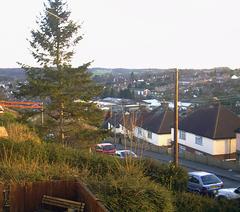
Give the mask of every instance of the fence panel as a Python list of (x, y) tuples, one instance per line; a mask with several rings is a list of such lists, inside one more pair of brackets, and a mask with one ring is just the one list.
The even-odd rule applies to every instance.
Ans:
[[(88, 188), (79, 182), (75, 181), (43, 181), (39, 182), (35, 182), (31, 183), (31, 182), (23, 184), (11, 184), (10, 187), (9, 198), (10, 208), (10, 212), (32, 212), (37, 210), (41, 205), (42, 198), (44, 194), (47, 195), (63, 198), (71, 200), (80, 201), (85, 202), (85, 211), (95, 212), (106, 212), (106, 209), (89, 190)], [(2, 191), (0, 197), (0, 212), (2, 212), (3, 204), (3, 185), (0, 184), (0, 191)]]
[(4, 185), (2, 184), (0, 184), (0, 212), (3, 212), (4, 200), (4, 194), (3, 196), (4, 189)]
[(85, 211), (90, 212), (106, 212), (108, 211), (103, 205), (91, 192), (86, 186), (79, 182), (77, 185), (79, 197), (79, 201), (85, 202)]
[(24, 184), (11, 184), (10, 187), (9, 198), (10, 208), (10, 212), (25, 212), (25, 188)]

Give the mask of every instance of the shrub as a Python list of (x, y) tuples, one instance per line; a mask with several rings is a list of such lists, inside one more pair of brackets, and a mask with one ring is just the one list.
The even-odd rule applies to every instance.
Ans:
[(239, 211), (240, 205), (239, 201), (231, 200), (224, 200), (218, 201), (214, 199), (196, 194), (183, 192), (181, 193), (177, 192), (179, 193), (175, 193), (174, 204), (177, 212), (187, 212), (191, 211), (198, 212), (235, 212)]
[(4, 112), (4, 113), (0, 115), (0, 125), (4, 125), (4, 126), (10, 123), (12, 123), (16, 122), (16, 115), (15, 115), (12, 113), (8, 112)]
[(14, 159), (2, 161), (0, 164), (0, 180), (6, 182), (18, 182), (16, 183), (25, 182), (29, 182), (47, 180), (53, 180), (68, 179), (79, 178), (81, 177), (81, 173), (78, 169), (71, 167), (67, 164), (61, 163), (62, 164), (55, 163), (54, 165), (46, 163), (40, 163), (36, 160), (34, 160), (30, 161), (23, 158), (19, 160)]
[(41, 141), (37, 134), (31, 129), (26, 125), (22, 124), (15, 122), (17, 123), (9, 123), (6, 127), (9, 137), (9, 139), (15, 142), (23, 142), (30, 141), (38, 143), (42, 142)]
[(181, 167), (175, 167), (172, 163), (170, 164), (163, 164), (156, 160), (145, 159), (143, 162), (144, 162), (145, 175), (150, 177), (150, 178), (156, 182), (157, 182), (171, 190), (178, 191), (185, 191), (187, 187), (188, 176), (186, 171)]
[(109, 174), (105, 175), (104, 178), (99, 179), (95, 177), (95, 178), (88, 179), (88, 185), (91, 190), (95, 193), (97, 197), (101, 199), (109, 211), (141, 211), (145, 212), (158, 211), (173, 211), (173, 209), (171, 197), (171, 193), (167, 190), (159, 185), (153, 182), (146, 177), (137, 169), (135, 171), (126, 173), (121, 175), (121, 174), (116, 177)]

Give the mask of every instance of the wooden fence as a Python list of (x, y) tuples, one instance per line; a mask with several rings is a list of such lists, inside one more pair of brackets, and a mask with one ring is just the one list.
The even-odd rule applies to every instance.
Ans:
[(85, 203), (85, 207), (84, 211), (89, 212), (106, 212), (107, 210), (102, 204), (89, 190), (85, 185), (78, 181), (62, 181), (50, 181), (30, 182), (22, 184), (11, 184), (6, 187), (2, 184), (0, 184), (0, 212), (4, 211), (17, 212), (33, 212), (40, 208), (43, 195), (48, 195), (57, 197), (76, 201), (80, 201)]

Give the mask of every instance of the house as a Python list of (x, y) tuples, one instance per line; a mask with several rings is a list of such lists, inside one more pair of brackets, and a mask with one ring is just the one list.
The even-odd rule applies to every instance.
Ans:
[(123, 118), (123, 114), (122, 113), (118, 113), (114, 112), (114, 113), (111, 112), (109, 110), (105, 116), (105, 121), (104, 119), (103, 126), (101, 126), (105, 129), (111, 130), (112, 132), (117, 134), (122, 133), (123, 135), (122, 127), (120, 126), (120, 122), (121, 123)]
[(137, 90), (137, 88), (133, 90), (134, 96), (137, 97), (146, 97), (150, 95), (151, 93), (152, 92), (148, 89), (142, 89), (138, 88)]
[[(192, 113), (183, 119), (179, 123), (179, 151), (182, 152), (186, 151), (194, 153), (200, 155), (210, 155), (216, 158), (221, 159), (225, 159), (236, 158), (236, 136), (234, 130), (240, 126), (240, 118), (235, 114), (219, 104), (204, 108), (202, 108)], [(172, 128), (172, 139), (173, 137), (174, 131)]]
[(105, 119), (102, 126), (105, 129), (111, 130), (114, 134), (121, 134), (127, 137), (132, 138), (134, 137), (134, 130), (137, 125), (143, 121), (145, 114), (149, 113), (148, 112), (147, 110), (143, 108), (144, 109), (128, 112), (113, 112), (113, 113), (109, 111), (105, 116)]
[(236, 158), (239, 163), (240, 163), (240, 128), (238, 128), (235, 130), (236, 136)]
[(137, 125), (134, 130), (134, 134), (137, 138), (141, 139), (158, 146), (167, 146), (171, 145), (171, 127), (173, 123), (174, 118), (174, 114), (173, 111), (168, 108), (163, 109), (159, 107), (142, 116), (143, 120), (138, 120)]

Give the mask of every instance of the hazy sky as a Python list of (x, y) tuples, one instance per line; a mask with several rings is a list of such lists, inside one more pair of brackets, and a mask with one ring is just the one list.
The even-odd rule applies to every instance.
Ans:
[[(184, 68), (208, 68), (224, 66), (228, 66), (234, 68), (240, 67), (240, 0), (68, 0), (69, 8), (72, 12), (72, 19), (81, 23), (83, 22), (82, 31), (84, 38), (80, 43), (76, 49), (76, 54), (73, 60), (73, 65), (78, 66), (85, 62), (94, 61), (91, 67), (128, 68), (171, 68), (175, 67)], [(0, 24), (1, 28), (0, 43), (0, 67), (18, 67), (17, 62), (22, 62), (31, 65), (37, 65), (28, 50), (29, 45), (26, 39), (30, 37), (30, 30), (34, 27), (36, 18), (43, 9), (43, 0), (6, 0), (1, 2), (0, 13)]]

